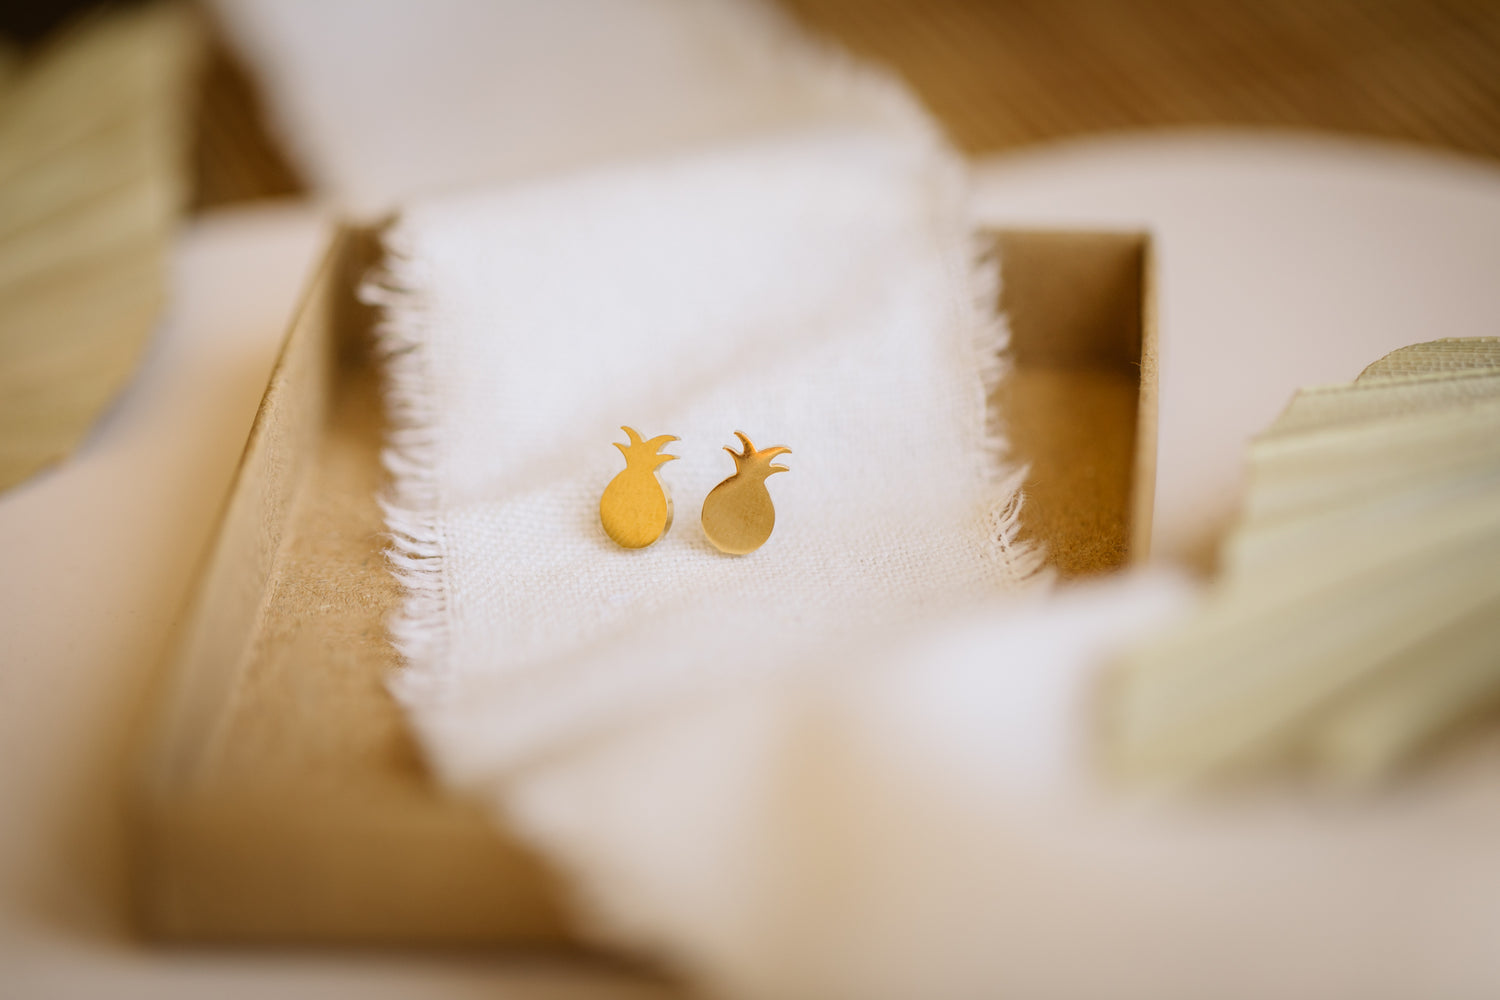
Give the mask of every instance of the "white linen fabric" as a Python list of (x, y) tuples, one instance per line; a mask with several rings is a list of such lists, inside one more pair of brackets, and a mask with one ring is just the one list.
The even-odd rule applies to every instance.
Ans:
[(687, 148), (822, 121), (858, 120), (898, 127), (915, 116), (900, 84), (808, 40), (773, 4), (740, 0), (214, 0), (211, 5), (241, 57), (256, 69), (274, 130), (314, 191), (348, 211), (376, 217), (417, 197), (542, 176), (584, 165)]
[[(986, 401), (1001, 373), (1005, 331), (995, 312), (995, 273), (975, 259), (962, 172), (938, 143), (853, 126), (823, 128), (693, 155), (579, 173), (538, 184), (426, 203), (409, 210), (385, 238), (390, 260), (366, 293), (386, 309), (381, 331), (395, 421), (388, 461), (395, 478), (387, 514), (408, 599), (392, 631), (409, 665), (395, 684), (438, 771), (454, 785), (486, 787), (531, 762), (709, 686), (777, 667), (794, 650), (1023, 585), (1037, 567), (1038, 553), (1015, 540), (1016, 485)], [(721, 450), (739, 429), (761, 446), (788, 445), (790, 473), (769, 481), (778, 523), (770, 542), (749, 557), (726, 556), (710, 546), (697, 521), (702, 498), (734, 469)], [(599, 526), (598, 497), (622, 463), (612, 446), (626, 423), (647, 436), (678, 434), (660, 478), (676, 498), (674, 527), (647, 550), (617, 548)]]

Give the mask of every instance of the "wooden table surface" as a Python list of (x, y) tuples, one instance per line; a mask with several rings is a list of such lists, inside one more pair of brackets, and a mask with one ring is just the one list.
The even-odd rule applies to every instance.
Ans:
[[(1490, 0), (1144, 0), (1127, 4), (1113, 0), (778, 0), (813, 33), (901, 72), (962, 148), (973, 155), (1015, 149), (1082, 135), (1151, 127), (1236, 125), (1305, 129), (1401, 140), (1486, 156), (1500, 156), (1500, 4)], [(199, 151), (199, 205), (206, 206), (300, 190), (298, 177), (261, 127), (253, 88), (227, 54), (220, 51), (207, 78)]]

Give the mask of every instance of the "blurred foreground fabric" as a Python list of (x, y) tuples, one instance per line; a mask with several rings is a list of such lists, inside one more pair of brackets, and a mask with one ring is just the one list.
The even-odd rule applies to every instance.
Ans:
[(1495, 863), (1500, 801), (1492, 779), (1500, 746), (1494, 739), (1454, 769), (1379, 797), (1340, 800), (1278, 791), (1255, 797), (1190, 802), (1131, 797), (1101, 778), (1088, 741), (1100, 664), (1121, 644), (1171, 624), (1191, 607), (1191, 591), (1172, 578), (1144, 576), (1061, 590), (1040, 601), (957, 609), (912, 630), (878, 630), (844, 663), (815, 659), (721, 699), (702, 699), (536, 768), (512, 790), (510, 818), (552, 848), (609, 937), (674, 957), (726, 996), (906, 999), (912, 996), (1260, 1000), (1271, 996), (1387, 998), (1488, 996), (1497, 988), (1492, 930), (1500, 919), (1500, 867)]
[(885, 74), (848, 65), (815, 48), (774, 7), (751, 0), (720, 0), (699, 4), (652, 0), (471, 3), (457, 0), (418, 4), (396, 0), (319, 2), (214, 0), (212, 5), (263, 89), (273, 130), (317, 193), (358, 214), (377, 215), (414, 196), (511, 181), (618, 159), (735, 140), (822, 118), (857, 99), (850, 89), (871, 90)]

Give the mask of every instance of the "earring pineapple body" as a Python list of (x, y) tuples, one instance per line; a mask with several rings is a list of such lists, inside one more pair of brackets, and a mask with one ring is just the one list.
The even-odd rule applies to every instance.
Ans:
[(765, 483), (767, 477), (778, 472), (790, 471), (784, 466), (771, 464), (771, 460), (779, 454), (790, 453), (790, 449), (780, 446), (757, 451), (746, 435), (735, 431), (744, 448), (743, 453), (725, 448), (735, 460), (736, 472), (713, 489), (705, 499), (701, 517), (703, 529), (710, 542), (726, 553), (741, 555), (755, 551), (771, 536), (775, 522), (774, 507)]
[(663, 435), (643, 441), (638, 432), (628, 426), (622, 428), (629, 440), (629, 445), (615, 443), (625, 458), (626, 468), (614, 477), (605, 489), (600, 502), (600, 519), (605, 531), (613, 541), (625, 548), (642, 548), (650, 545), (668, 530), (672, 520), (672, 506), (670, 498), (656, 476), (656, 468), (678, 456), (657, 454), (667, 443), (678, 440), (674, 435)]

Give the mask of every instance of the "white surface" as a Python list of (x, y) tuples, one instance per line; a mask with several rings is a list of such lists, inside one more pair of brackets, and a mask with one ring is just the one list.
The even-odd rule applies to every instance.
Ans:
[(1403, 345), (1444, 337), (1494, 336), (1500, 329), (1500, 167), (1396, 146), (1277, 134), (1162, 133), (1093, 140), (983, 161), (978, 168), (981, 215), (996, 224), (1101, 228), (1148, 228), (1155, 234), (1159, 256), (1160, 426), (1153, 553), (1170, 559), (1202, 553), (1236, 508), (1246, 441), (1273, 420), (1298, 386), (1351, 380), (1370, 362)]
[(198, 221), (184, 232), (176, 259), (172, 308), (130, 387), (80, 450), (68, 462), (0, 495), (0, 799), (0, 997), (233, 997), (292, 996), (580, 998), (661, 996), (606, 973), (548, 963), (243, 952), (162, 952), (129, 942), (124, 913), (125, 868), (119, 793), (129, 732), (224, 496), (294, 304), (325, 241), (325, 224), (307, 209), (286, 207), (217, 214)]

